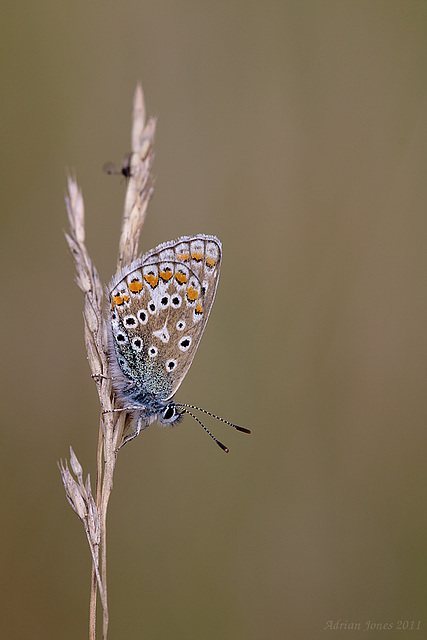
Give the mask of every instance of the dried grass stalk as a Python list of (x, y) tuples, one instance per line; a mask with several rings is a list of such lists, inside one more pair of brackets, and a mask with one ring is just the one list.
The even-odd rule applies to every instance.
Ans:
[[(108, 622), (106, 533), (106, 518), (109, 499), (112, 489), (117, 450), (123, 440), (127, 416), (125, 411), (115, 412), (116, 407), (109, 374), (107, 351), (107, 333), (103, 310), (103, 288), (96, 269), (90, 258), (85, 245), (84, 206), (82, 194), (74, 178), (69, 177), (66, 200), (69, 228), (66, 238), (75, 262), (77, 284), (84, 294), (84, 335), (89, 365), (96, 384), (100, 402), (100, 415), (97, 460), (97, 478), (94, 498), (92, 494), (89, 475), (83, 482), (83, 470), (70, 446), (70, 469), (67, 462), (60, 461), (59, 466), (67, 498), (71, 506), (83, 523), (92, 556), (92, 569), (89, 626), (89, 640), (96, 640), (96, 606), (98, 589), (103, 613), (103, 639), (107, 640)], [(139, 238), (153, 190), (153, 180), (151, 171), (156, 123), (155, 119), (146, 120), (145, 108), (142, 88), (138, 85), (134, 94), (130, 165), (130, 175), (128, 179), (117, 264), (117, 271), (137, 257)]]

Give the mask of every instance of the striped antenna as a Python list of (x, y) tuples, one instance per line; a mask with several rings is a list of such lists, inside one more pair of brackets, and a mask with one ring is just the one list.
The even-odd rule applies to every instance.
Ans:
[[(188, 414), (194, 418), (206, 432), (216, 443), (221, 449), (227, 453), (229, 452), (229, 449), (214, 436), (206, 427), (200, 420), (199, 418), (185, 408), (183, 412)], [(187, 405), (177, 405), (182, 407)]]
[(252, 432), (250, 430), (239, 426), (216, 415), (208, 411), (196, 406), (187, 404), (177, 403), (176, 402), (176, 406), (183, 409), (183, 413), (187, 413), (193, 417), (202, 427), (208, 434), (217, 444), (221, 449), (227, 453), (229, 452), (229, 449), (216, 438), (206, 427), (197, 416), (196, 416), (191, 412), (187, 409), (192, 409), (200, 411), (228, 425), (241, 432), (250, 434)]
[(250, 430), (239, 426), (218, 416), (215, 414), (199, 407), (187, 404), (177, 403), (176, 402), (176, 406), (185, 408), (189, 408), (197, 410), (202, 412), (226, 424), (227, 424), (235, 429), (244, 433), (251, 434)]

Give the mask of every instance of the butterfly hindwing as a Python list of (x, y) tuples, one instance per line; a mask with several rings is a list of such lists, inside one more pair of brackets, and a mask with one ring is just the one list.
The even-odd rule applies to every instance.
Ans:
[(219, 276), (221, 260), (221, 243), (216, 237), (201, 234), (193, 237), (187, 236), (159, 245), (125, 268), (113, 278), (109, 286), (110, 304), (110, 332), (111, 350), (123, 375), (132, 383), (142, 384), (149, 393), (162, 400), (166, 400), (174, 395), (190, 367), (205, 327), (214, 299)]

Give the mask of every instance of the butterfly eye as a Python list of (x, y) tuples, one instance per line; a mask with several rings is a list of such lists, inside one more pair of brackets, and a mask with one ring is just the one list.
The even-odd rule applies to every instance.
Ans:
[(174, 424), (178, 422), (182, 419), (183, 412), (179, 411), (175, 403), (172, 402), (163, 409), (161, 413), (160, 422), (165, 423)]
[(163, 417), (165, 420), (169, 420), (173, 418), (175, 414), (175, 409), (173, 405), (168, 405), (165, 409), (163, 413)]

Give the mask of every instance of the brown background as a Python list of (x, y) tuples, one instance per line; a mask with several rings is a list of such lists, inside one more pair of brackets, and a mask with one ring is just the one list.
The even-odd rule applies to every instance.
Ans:
[[(89, 375), (82, 338), (82, 298), (73, 281), (73, 267), (61, 232), (67, 226), (63, 202), (66, 170), (75, 170), (85, 196), (88, 246), (105, 283), (114, 272), (124, 184), (100, 171), (105, 160), (119, 161), (129, 148), (131, 100), (137, 80), (143, 83), (149, 113), (158, 116), (155, 170), (156, 188), (141, 244), (143, 251), (182, 234), (216, 233), (224, 245), (224, 259), (217, 299), (199, 351), (178, 396), (253, 429), (249, 438), (207, 418), (207, 426), (231, 448), (226, 457), (190, 418), (174, 430), (152, 427), (120, 454), (109, 515), (109, 583), (111, 638), (232, 640), (350, 638), (350, 631), (325, 630), (329, 622), (394, 624), (393, 632), (372, 632), (371, 637), (421, 639), (427, 626), (426, 585), (425, 255), (426, 251), (426, 3), (422, 1), (190, 2), (3, 2), (0, 24), (2, 117), (1, 122), (2, 421), (1, 438), (1, 637), (69, 640), (86, 637), (90, 562), (82, 527), (66, 502), (56, 464), (72, 444), (85, 469), (94, 476), (98, 410), (95, 389)], [(398, 632), (398, 620), (420, 621), (424, 631)]]

